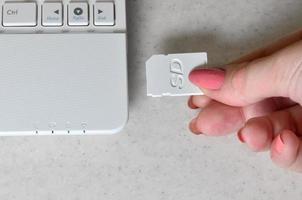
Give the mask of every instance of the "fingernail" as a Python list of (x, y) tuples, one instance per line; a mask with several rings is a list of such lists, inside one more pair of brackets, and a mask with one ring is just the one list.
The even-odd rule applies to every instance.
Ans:
[(277, 153), (281, 154), (283, 152), (284, 146), (284, 142), (282, 138), (281, 133), (276, 139), (276, 143), (275, 146), (276, 144), (275, 148), (277, 152)]
[(210, 90), (218, 90), (223, 86), (225, 78), (225, 74), (226, 74), (225, 70), (217, 68), (211, 68), (213, 69), (206, 68), (208, 69), (197, 69), (192, 71), (189, 76), (190, 81), (198, 87)]
[(192, 133), (196, 134), (197, 135), (201, 135), (202, 133), (198, 130), (196, 125), (197, 121), (197, 119), (193, 119), (190, 123), (189, 127)]
[(237, 135), (240, 142), (245, 143), (246, 143), (242, 132), (242, 128), (238, 133)]

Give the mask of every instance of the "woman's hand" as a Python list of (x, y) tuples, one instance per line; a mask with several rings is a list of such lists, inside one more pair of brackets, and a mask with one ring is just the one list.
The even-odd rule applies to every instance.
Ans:
[(279, 166), (293, 170), (302, 172), (302, 100), (302, 30), (273, 44), (268, 47), (257, 51), (236, 61), (222, 69), (197, 69), (191, 72), (189, 77), (192, 82), (204, 91), (205, 96), (194, 96), (189, 99), (189, 106), (194, 109), (202, 108), (202, 110), (196, 119), (192, 120), (190, 127), (191, 131), (197, 134), (203, 134), (211, 136), (219, 136), (238, 131), (238, 138), (252, 150), (257, 152), (270, 150), (272, 160)]

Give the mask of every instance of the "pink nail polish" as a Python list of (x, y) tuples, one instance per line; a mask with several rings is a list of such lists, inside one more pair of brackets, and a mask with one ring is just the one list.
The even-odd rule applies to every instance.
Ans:
[(279, 135), (276, 139), (275, 148), (277, 152), (277, 153), (281, 154), (283, 152), (284, 146), (284, 142), (281, 135)]
[(212, 90), (218, 90), (223, 86), (225, 78), (225, 74), (226, 74), (225, 70), (220, 69), (216, 68), (208, 69), (209, 68), (205, 69), (197, 69), (192, 71), (189, 76), (190, 81), (197, 86), (201, 88)]

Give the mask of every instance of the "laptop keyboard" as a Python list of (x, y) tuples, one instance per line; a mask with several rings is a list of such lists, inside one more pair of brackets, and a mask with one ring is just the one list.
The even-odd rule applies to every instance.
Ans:
[(67, 31), (74, 29), (75, 30), (109, 30), (114, 30), (116, 27), (116, 6), (114, 1), (105, 1), (95, 2), (81, 1), (59, 2), (50, 1), (41, 2), (15, 1), (9, 2), (3, 2), (1, 10), (1, 20), (0, 31), (13, 30), (29, 30), (42, 31), (45, 29), (58, 30)]

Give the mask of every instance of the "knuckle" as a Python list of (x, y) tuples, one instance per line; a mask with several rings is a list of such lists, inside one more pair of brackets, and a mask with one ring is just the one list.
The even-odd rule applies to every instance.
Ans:
[(283, 96), (289, 97), (295, 101), (302, 103), (302, 92), (301, 88), (302, 78), (302, 55), (298, 58), (291, 59), (285, 56), (278, 56), (274, 57), (272, 65), (272, 74), (271, 79), (270, 81), (274, 84), (276, 84), (276, 88), (280, 89), (279, 93), (282, 97)]
[(235, 96), (242, 98), (241, 101), (244, 102), (248, 103), (244, 97), (246, 96), (247, 74), (249, 63), (243, 63), (238, 66), (234, 67), (230, 70), (231, 84), (232, 89), (237, 95)]
[(283, 56), (273, 56), (271, 65), (272, 67), (271, 76), (269, 81), (274, 84), (280, 89), (280, 88), (282, 89), (278, 92), (281, 94), (287, 93), (287, 91), (284, 86), (288, 85), (288, 78), (290, 71), (288, 67), (286, 67), (286, 65), (287, 59)]
[(289, 91), (293, 99), (294, 100), (301, 104), (302, 104), (302, 87), (301, 89), (302, 83), (302, 58), (301, 60), (295, 67), (295, 69), (291, 77), (291, 81), (292, 80), (289, 87)]

